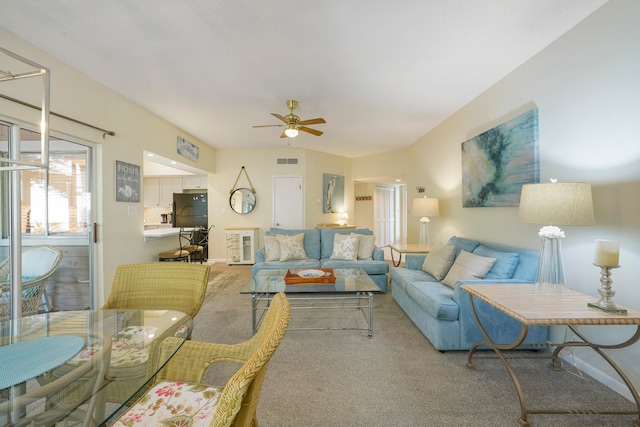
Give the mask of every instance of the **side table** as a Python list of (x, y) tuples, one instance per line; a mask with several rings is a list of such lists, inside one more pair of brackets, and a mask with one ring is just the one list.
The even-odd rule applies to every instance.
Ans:
[[(433, 244), (420, 245), (420, 244), (394, 243), (389, 245), (392, 262), (395, 267), (399, 266), (402, 260), (402, 254), (428, 254), (434, 246)], [(396, 262), (394, 258), (394, 251), (399, 253), (398, 261)]]
[[(635, 416), (634, 427), (640, 427), (640, 395), (632, 382), (619, 365), (606, 352), (627, 347), (640, 341), (640, 311), (629, 309), (627, 314), (611, 314), (589, 307), (587, 303), (597, 301), (595, 297), (571, 290), (558, 294), (550, 295), (537, 292), (532, 284), (467, 284), (460, 287), (469, 293), (470, 303), (475, 320), (487, 341), (474, 344), (468, 353), (467, 369), (474, 370), (473, 359), (476, 350), (482, 346), (489, 346), (503, 363), (514, 384), (520, 405), (521, 415), (517, 423), (518, 427), (531, 427), (527, 418), (529, 414), (603, 414), (607, 415), (622, 414)], [(568, 347), (588, 347), (595, 351), (620, 377), (631, 393), (636, 409), (628, 412), (586, 409), (584, 410), (574, 409), (561, 410), (557, 409), (528, 409), (525, 400), (524, 393), (513, 368), (503, 351), (517, 348), (525, 341), (530, 326), (538, 325), (555, 326), (562, 325), (566, 326), (580, 339), (548, 345), (556, 348), (551, 356), (553, 370), (560, 370), (559, 356), (561, 351)], [(521, 334), (513, 343), (497, 343), (488, 335), (476, 311), (476, 300), (483, 301), (523, 324)], [(636, 325), (635, 333), (625, 341), (617, 344), (595, 343), (577, 328), (581, 325), (601, 325), (605, 326), (626, 325)]]

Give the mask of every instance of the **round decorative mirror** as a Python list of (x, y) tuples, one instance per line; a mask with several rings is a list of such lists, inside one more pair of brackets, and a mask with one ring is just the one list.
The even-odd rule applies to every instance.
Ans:
[(242, 214), (246, 214), (251, 212), (255, 208), (256, 202), (256, 198), (255, 193), (251, 190), (247, 188), (238, 188), (233, 190), (230, 196), (229, 203), (232, 210), (237, 213)]

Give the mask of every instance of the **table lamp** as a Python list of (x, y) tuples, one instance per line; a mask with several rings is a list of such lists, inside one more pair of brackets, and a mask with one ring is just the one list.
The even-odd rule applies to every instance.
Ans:
[(420, 216), (420, 230), (419, 245), (426, 245), (430, 243), (428, 224), (430, 221), (429, 217), (435, 217), (439, 216), (439, 206), (438, 199), (434, 198), (427, 198), (426, 196), (422, 198), (416, 198), (413, 200), (412, 215), (416, 216)]
[(557, 183), (553, 179), (551, 183), (527, 184), (522, 186), (518, 216), (519, 222), (544, 225), (538, 233), (541, 239), (540, 254), (536, 282), (536, 288), (542, 292), (561, 292), (566, 288), (566, 284), (560, 239), (565, 237), (564, 232), (557, 226), (585, 226), (594, 224), (593, 204), (590, 183)]

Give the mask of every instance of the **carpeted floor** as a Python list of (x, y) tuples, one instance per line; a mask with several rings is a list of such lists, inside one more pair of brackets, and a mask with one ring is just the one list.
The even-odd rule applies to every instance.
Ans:
[[(375, 295), (374, 336), (369, 340), (365, 331), (288, 331), (281, 345), (271, 360), (258, 409), (258, 416), (261, 427), (307, 426), (515, 426), (521, 413), (513, 385), (503, 365), (498, 360), (477, 360), (474, 371), (465, 369), (467, 352), (437, 352), (388, 294)], [(529, 408), (567, 407), (633, 411), (633, 403), (571, 367), (559, 372), (553, 371), (545, 360), (521, 359), (512, 362), (521, 382)], [(243, 295), (238, 292), (251, 277), (250, 267), (215, 263), (212, 267), (211, 278), (205, 302), (195, 321), (193, 336), (194, 340), (233, 343), (247, 339), (251, 333), (250, 295)], [(575, 415), (529, 415), (532, 426), (631, 426), (636, 416)], [(325, 325), (335, 322), (366, 325), (358, 310), (325, 312), (293, 311), (290, 326), (300, 326), (309, 322)], [(207, 374), (206, 383), (223, 384), (237, 366), (229, 365)]]

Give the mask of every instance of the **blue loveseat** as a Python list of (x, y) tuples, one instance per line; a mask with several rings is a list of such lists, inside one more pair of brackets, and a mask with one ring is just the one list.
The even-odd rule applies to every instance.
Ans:
[(382, 249), (376, 246), (373, 251), (372, 260), (361, 260), (351, 261), (330, 259), (333, 249), (334, 234), (347, 234), (354, 233), (372, 235), (372, 231), (368, 229), (341, 229), (337, 228), (315, 229), (300, 229), (296, 230), (275, 228), (272, 227), (264, 234), (268, 236), (285, 235), (297, 235), (304, 232), (304, 248), (307, 255), (307, 259), (282, 261), (266, 261), (265, 247), (260, 248), (256, 253), (256, 262), (252, 267), (252, 275), (263, 269), (315, 268), (362, 268), (371, 278), (383, 292), (387, 291), (389, 265), (384, 259), (384, 253)]
[[(453, 236), (446, 244), (456, 246), (456, 259), (462, 250), (483, 256), (497, 258), (496, 262), (482, 280), (465, 280), (456, 282), (453, 288), (443, 284), (428, 273), (422, 271), (423, 262), (428, 255), (408, 254), (405, 258), (405, 266), (391, 268), (391, 291), (393, 298), (436, 349), (441, 351), (452, 350), (468, 350), (476, 343), (485, 340), (475, 321), (470, 307), (469, 294), (459, 287), (464, 284), (513, 283), (534, 283), (537, 271), (538, 252), (457, 237)], [(522, 330), (520, 323), (485, 303), (476, 299), (475, 304), (478, 313), (489, 335), (498, 343), (509, 343), (514, 341)], [(537, 326), (529, 328), (526, 344), (547, 342), (547, 327)]]

